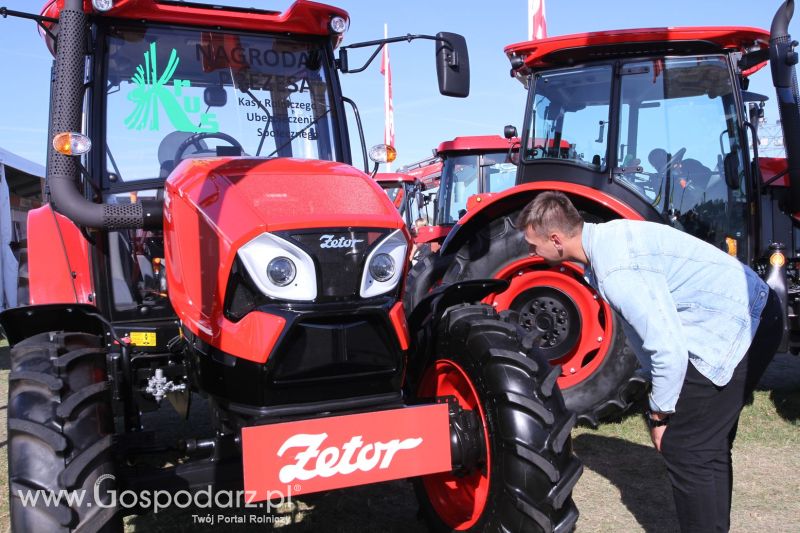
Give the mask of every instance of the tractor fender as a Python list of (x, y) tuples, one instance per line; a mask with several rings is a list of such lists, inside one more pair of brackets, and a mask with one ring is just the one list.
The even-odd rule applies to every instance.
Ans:
[(0, 323), (11, 347), (23, 340), (38, 334), (53, 331), (67, 331), (87, 333), (94, 335), (103, 336), (107, 329), (96, 307), (88, 304), (68, 304), (56, 303), (52, 304), (25, 306), (7, 309), (0, 314)]
[(516, 186), (488, 197), (465, 214), (452, 229), (443, 243), (440, 253), (444, 255), (455, 253), (480, 229), (497, 218), (520, 210), (540, 192), (550, 190), (563, 192), (574, 199), (580, 199), (595, 205), (602, 211), (607, 212), (609, 218), (621, 218), (643, 220), (643, 216), (627, 204), (608, 194), (590, 187), (574, 183), (558, 181), (539, 181)]
[(90, 303), (94, 297), (94, 290), (91, 266), (89, 244), (77, 226), (65, 216), (54, 211), (50, 203), (28, 212), (28, 255), (29, 295), (30, 303), (37, 305), (63, 303)]
[(436, 339), (439, 323), (447, 308), (462, 304), (479, 302), (490, 294), (502, 292), (508, 288), (509, 282), (505, 280), (487, 279), (477, 279), (458, 282), (437, 287), (421, 300), (416, 306), (408, 319), (408, 326), (411, 336), (413, 356), (409, 359), (408, 376), (408, 382), (415, 384), (421, 375), (422, 370), (426, 367), (427, 361), (435, 349)]

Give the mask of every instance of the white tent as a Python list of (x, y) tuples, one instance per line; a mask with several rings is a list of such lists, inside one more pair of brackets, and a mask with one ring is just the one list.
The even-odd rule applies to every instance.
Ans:
[(4, 309), (17, 306), (17, 278), (19, 271), (17, 260), (9, 245), (13, 236), (13, 228), (11, 220), (11, 205), (9, 199), (8, 183), (6, 173), (6, 168), (12, 168), (23, 173), (40, 178), (44, 178), (44, 167), (8, 151), (0, 147), (0, 309)]
[(0, 309), (4, 309), (17, 306), (18, 262), (10, 247), (13, 232), (11, 218), (10, 201), (8, 184), (6, 180), (4, 159), (0, 157)]

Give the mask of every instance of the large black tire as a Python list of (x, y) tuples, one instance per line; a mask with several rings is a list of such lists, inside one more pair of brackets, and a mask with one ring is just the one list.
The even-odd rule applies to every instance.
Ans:
[[(621, 318), (609, 307), (609, 316), (604, 316), (603, 320), (610, 320), (609, 334), (602, 341), (605, 355), (596, 368), (578, 382), (569, 378), (570, 368), (559, 381), (567, 407), (578, 415), (580, 422), (595, 427), (603, 421), (617, 419), (632, 407), (647, 389), (647, 381), (636, 372), (639, 365), (634, 353), (628, 346), (620, 324)], [(497, 277), (510, 264), (529, 258), (529, 249), (522, 233), (514, 225), (515, 216), (511, 215), (497, 219), (488, 225), (459, 250), (443, 275), (443, 284), (471, 279)], [(524, 301), (526, 296), (522, 295), (515, 303), (521, 325), (530, 331), (539, 334), (547, 334), (532, 325), (530, 313), (526, 316), (525, 311), (535, 301), (539, 303), (552, 301), (547, 297), (556, 296), (567, 310), (558, 310), (566, 316), (570, 310), (570, 298), (551, 286), (553, 294), (530, 294), (530, 301)], [(543, 349), (544, 356), (551, 360), (557, 360), (570, 349), (568, 335), (563, 335), (561, 341)], [(577, 323), (574, 319), (570, 329), (581, 331), (581, 316)], [(546, 320), (554, 329), (556, 320)], [(581, 279), (586, 291), (592, 290)]]
[[(473, 472), (427, 476), (414, 481), (423, 516), (434, 531), (567, 532), (574, 528), (579, 514), (572, 499), (572, 490), (583, 472), (583, 466), (573, 453), (570, 433), (576, 422), (576, 416), (568, 411), (555, 384), (559, 371), (537, 355), (535, 351), (522, 348), (520, 328), (500, 318), (489, 305), (465, 305), (450, 309), (442, 321), (435, 359), (423, 375), (419, 392), (421, 397), (449, 393), (446, 383), (464, 378), (464, 390), (472, 391), (485, 432), (481, 432), (488, 445), (488, 457)], [(459, 508), (470, 494), (485, 494)], [(462, 408), (469, 408), (466, 401), (460, 401)], [(431, 382), (440, 384), (431, 390)]]
[[(33, 336), (17, 344), (11, 351), (11, 371), (9, 377), (8, 420), (8, 458), (11, 528), (15, 532), (29, 532), (110, 531), (121, 530), (121, 519), (110, 505), (112, 501), (109, 491), (114, 487), (113, 478), (100, 478), (115, 473), (112, 450), (114, 428), (105, 352), (99, 337), (82, 333), (52, 332)], [(63, 497), (58, 505), (43, 505), (43, 494), (57, 495), (60, 491), (85, 491), (82, 504), (75, 502), (71, 505)], [(22, 496), (38, 493), (39, 499), (37, 505), (24, 504)], [(94, 499), (96, 491), (100, 497), (100, 506)]]
[(432, 252), (429, 245), (423, 245), (420, 249), (420, 256), (418, 260), (411, 268), (407, 277), (403, 297), (404, 309), (407, 317), (410, 316), (413, 310), (416, 306), (431, 290), (438, 281), (440, 281), (449, 264), (449, 260), (440, 256), (437, 252)]

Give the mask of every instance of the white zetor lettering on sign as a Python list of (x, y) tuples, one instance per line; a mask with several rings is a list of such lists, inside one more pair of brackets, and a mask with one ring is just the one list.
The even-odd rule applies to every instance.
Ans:
[(350, 239), (343, 237), (339, 237), (338, 239), (333, 235), (329, 235), (328, 234), (320, 236), (320, 241), (322, 241), (320, 245), (321, 248), (349, 248), (354, 246), (359, 243), (364, 242), (364, 239)]
[[(318, 476), (326, 478), (339, 474), (346, 475), (359, 470), (366, 472), (375, 468), (384, 469), (388, 468), (396, 453), (401, 450), (408, 450), (418, 447), (422, 442), (423, 438), (393, 439), (388, 442), (377, 442), (365, 445), (360, 435), (353, 437), (340, 448), (333, 446), (319, 450), (322, 444), (328, 436), (327, 432), (319, 434), (298, 434), (288, 438), (279, 449), (278, 456), (282, 457), (291, 448), (303, 448), (295, 456), (295, 463), (282, 467), (279, 473), (279, 478), (282, 483), (290, 483), (295, 480), (305, 481)], [(316, 458), (314, 467), (310, 469), (305, 468)]]

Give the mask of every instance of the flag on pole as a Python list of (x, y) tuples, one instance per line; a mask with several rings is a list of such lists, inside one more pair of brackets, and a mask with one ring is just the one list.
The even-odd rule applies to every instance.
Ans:
[[(385, 116), (384, 139), (384, 143), (393, 147), (395, 146), (394, 122), (394, 118), (392, 98), (392, 82), (389, 58), (388, 45), (383, 46), (382, 56), (380, 72), (384, 75), (384, 104)], [(384, 23), (384, 37), (388, 39), (388, 25)], [(391, 163), (387, 163), (386, 170), (391, 172)]]
[(546, 16), (545, 7), (545, 0), (528, 0), (528, 22), (529, 20), (528, 38), (530, 40), (547, 38)]

